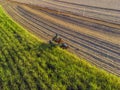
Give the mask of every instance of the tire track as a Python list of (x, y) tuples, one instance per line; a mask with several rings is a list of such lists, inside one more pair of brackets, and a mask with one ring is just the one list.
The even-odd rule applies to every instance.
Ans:
[(90, 28), (93, 30), (94, 30), (107, 33), (109, 34), (113, 34), (118, 35), (120, 34), (120, 29), (111, 27), (109, 26), (104, 25), (90, 22), (88, 21), (77, 19), (73, 18), (63, 15), (59, 15), (52, 13), (48, 13), (50, 12), (42, 11), (45, 12), (50, 15), (56, 17), (54, 18), (58, 18), (64, 21), (66, 21), (77, 25), (85, 27)]

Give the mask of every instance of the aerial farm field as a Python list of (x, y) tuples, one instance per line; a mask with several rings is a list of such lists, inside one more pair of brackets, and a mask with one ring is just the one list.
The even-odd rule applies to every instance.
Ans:
[(52, 48), (50, 46), (34, 36), (28, 32), (19, 25), (12, 20), (3, 10), (1, 6), (0, 8), (0, 50), (1, 48), (0, 55), (0, 88), (3, 90), (39, 90), (41, 89), (46, 90), (51, 89), (55, 90), (59, 89), (61, 90), (66, 89), (70, 90), (72, 89), (76, 89), (87, 90), (85, 89), (92, 90), (98, 89), (105, 90), (119, 90), (120, 88), (120, 78), (117, 77), (102, 70), (92, 66), (85, 61), (71, 54), (66, 51), (59, 48), (60, 47)]
[[(119, 76), (120, 76), (120, 37), (119, 39), (120, 33), (120, 27), (119, 23), (120, 16), (119, 11), (111, 10), (100, 8), (96, 8), (92, 6), (92, 7), (76, 5), (68, 3), (56, 1), (52, 0), (53, 1), (49, 1), (43, 0), (45, 1), (33, 0), (20, 0), (16, 2), (15, 3), (16, 0), (5, 0), (1, 2), (1, 4), (9, 15), (17, 22), (20, 24), (29, 31), (38, 37), (45, 40), (47, 42), (56, 34), (54, 33), (58, 33), (61, 38), (66, 42), (68, 43), (70, 47), (69, 51), (73, 53), (77, 54), (77, 56), (84, 58), (91, 63), (110, 72)], [(84, 13), (84, 9), (85, 7), (85, 11)]]
[[(66, 11), (67, 10), (55, 9), (53, 7), (50, 3), (56, 4), (56, 1), (42, 1), (40, 2), (45, 4), (38, 4), (41, 6), (36, 5), (32, 3), (31, 4), (27, 2), (23, 3), (19, 2), (10, 2), (14, 0), (3, 0), (5, 1), (0, 0), (0, 5), (1, 3), (0, 10), (0, 90), (120, 90), (120, 45), (120, 37), (119, 39), (120, 31), (119, 32), (120, 27), (118, 23), (117, 25), (116, 22), (110, 23), (119, 13), (115, 11), (111, 11), (117, 13), (114, 15), (109, 17), (114, 17), (107, 20), (103, 20), (106, 16), (104, 12), (100, 21), (98, 17), (94, 19), (89, 17), (79, 16), (78, 13)], [(47, 42), (55, 35), (53, 34), (58, 33), (60, 37), (62, 37), (64, 41), (68, 43), (70, 48), (67, 50), (61, 49), (59, 46), (53, 47)], [(49, 2), (50, 8), (46, 7), (42, 7), (42, 5), (46, 4), (46, 6)], [(57, 5), (61, 3), (59, 2)], [(69, 10), (70, 8), (66, 9)]]

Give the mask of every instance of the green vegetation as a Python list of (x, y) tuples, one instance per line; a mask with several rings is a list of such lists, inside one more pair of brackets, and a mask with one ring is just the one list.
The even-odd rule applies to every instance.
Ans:
[(39, 89), (46, 90), (78, 90), (76, 89), (83, 90), (120, 90), (120, 78), (95, 67), (91, 66), (90, 64), (83, 60), (69, 53), (68, 52), (57, 47), (56, 48), (52, 48), (47, 44), (37, 38), (28, 32), (16, 23), (8, 16), (6, 14), (3, 10), (1, 6), (0, 9), (0, 90), (41, 90)]

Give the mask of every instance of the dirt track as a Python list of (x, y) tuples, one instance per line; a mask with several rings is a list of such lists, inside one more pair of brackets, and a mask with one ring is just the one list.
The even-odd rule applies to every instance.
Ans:
[(69, 44), (71, 48), (71, 50), (70, 51), (75, 53), (81, 57), (85, 58), (90, 62), (112, 73), (116, 74), (120, 76), (120, 31), (120, 26), (117, 24), (108, 23), (108, 21), (106, 22), (88, 18), (86, 18), (82, 16), (75, 15), (69, 12), (62, 11), (50, 10), (46, 8), (32, 6), (28, 7), (21, 4), (8, 2), (9, 1), (7, 1), (1, 2), (5, 9), (13, 18), (14, 19), (28, 29), (33, 33), (38, 36), (46, 40), (49, 40), (55, 33), (59, 33), (61, 37), (63, 37), (65, 41), (67, 41)]

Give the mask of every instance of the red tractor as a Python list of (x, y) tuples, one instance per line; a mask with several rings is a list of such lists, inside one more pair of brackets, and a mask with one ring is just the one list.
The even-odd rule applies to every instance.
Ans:
[(62, 38), (58, 37), (58, 34), (57, 34), (52, 38), (53, 39), (48, 42), (53, 46), (60, 46), (60, 48), (67, 49), (69, 48), (68, 44), (64, 42), (63, 42)]

